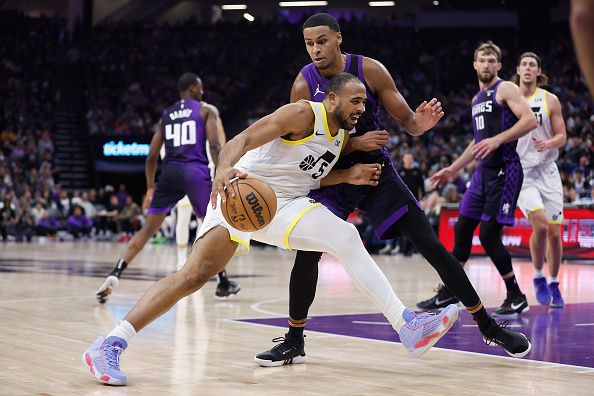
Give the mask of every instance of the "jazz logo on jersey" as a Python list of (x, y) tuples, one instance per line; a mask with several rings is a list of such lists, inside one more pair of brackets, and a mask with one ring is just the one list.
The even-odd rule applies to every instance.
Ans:
[(318, 171), (311, 175), (313, 179), (317, 179), (323, 175), (325, 169), (329, 164), (333, 162), (336, 157), (332, 152), (327, 151), (323, 155), (316, 159), (313, 155), (309, 155), (302, 160), (299, 166), (302, 171), (310, 171), (321, 161), (320, 167)]

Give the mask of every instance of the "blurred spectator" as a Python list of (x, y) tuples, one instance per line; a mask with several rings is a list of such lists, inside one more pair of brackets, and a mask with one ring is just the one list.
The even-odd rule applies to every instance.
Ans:
[(37, 223), (36, 228), (37, 234), (41, 236), (55, 237), (57, 233), (61, 228), (61, 224), (59, 220), (54, 217), (50, 216), (50, 212), (44, 209), (42, 216)]
[(93, 222), (85, 215), (83, 210), (81, 206), (75, 205), (72, 209), (72, 214), (68, 217), (67, 222), (67, 226), (68, 230), (76, 240), (77, 239), (83, 236), (87, 238), (90, 234), (93, 224)]
[[(140, 218), (142, 214), (142, 210), (138, 204), (137, 205), (129, 195), (126, 199), (125, 205), (120, 212), (116, 215), (115, 219), (118, 233), (125, 233), (126, 237), (135, 232), (141, 228), (141, 222)], [(125, 238), (121, 241), (128, 240), (130, 238)]]

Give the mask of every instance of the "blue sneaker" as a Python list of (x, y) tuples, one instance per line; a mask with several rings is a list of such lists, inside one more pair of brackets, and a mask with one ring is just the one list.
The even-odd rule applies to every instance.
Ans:
[(553, 282), (549, 283), (548, 287), (550, 291), (552, 298), (550, 306), (553, 308), (563, 308), (564, 304), (564, 301), (559, 290), (559, 282)]
[(446, 307), (438, 314), (425, 312), (423, 313), (416, 313), (408, 309), (403, 312), (403, 317), (407, 322), (401, 329), (399, 333), (402, 344), (412, 356), (419, 357), (427, 351), (450, 329), (457, 319), (459, 310), (456, 304), (451, 304)]
[(111, 336), (107, 338), (100, 336), (94, 342), (82, 355), (82, 363), (89, 368), (91, 374), (104, 383), (111, 385), (115, 385), (122, 386), (127, 384), (127, 378), (120, 370), (119, 359), (122, 352), (126, 349), (127, 345), (126, 341), (118, 337)]
[(551, 302), (551, 294), (545, 277), (540, 277), (538, 278), (534, 278), (533, 281), (537, 300), (541, 306), (542, 305), (548, 306)]

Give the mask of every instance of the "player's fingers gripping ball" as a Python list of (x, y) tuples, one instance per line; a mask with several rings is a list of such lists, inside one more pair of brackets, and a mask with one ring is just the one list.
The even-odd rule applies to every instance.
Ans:
[(231, 184), (231, 188), (235, 194), (234, 198), (228, 188), (225, 192), (226, 196), (226, 202), (221, 206), (221, 210), (224, 217), (228, 224), (241, 231), (247, 232), (251, 232), (259, 230), (267, 226), (271, 221), (276, 213), (277, 205), (277, 201), (276, 196), (272, 188), (262, 181), (248, 177), (232, 180)]

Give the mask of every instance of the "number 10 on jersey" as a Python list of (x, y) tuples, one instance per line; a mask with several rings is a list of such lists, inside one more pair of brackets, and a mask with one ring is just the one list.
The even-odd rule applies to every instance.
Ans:
[(476, 130), (479, 131), (484, 129), (485, 127), (484, 116), (482, 115), (475, 117), (476, 126)]
[(165, 139), (169, 140), (173, 139), (173, 146), (178, 147), (182, 145), (196, 144), (196, 122), (193, 120), (189, 120), (182, 123), (169, 124), (165, 125)]

